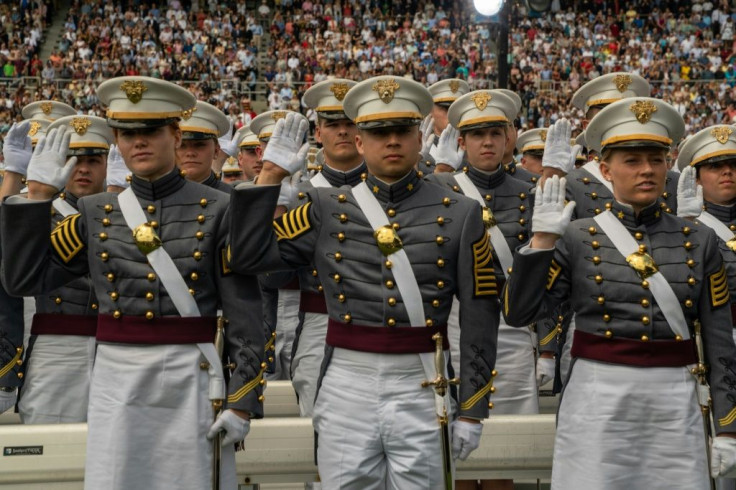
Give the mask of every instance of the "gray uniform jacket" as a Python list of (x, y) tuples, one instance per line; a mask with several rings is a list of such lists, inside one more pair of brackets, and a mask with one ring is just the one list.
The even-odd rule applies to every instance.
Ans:
[[(505, 317), (510, 324), (522, 325), (548, 314), (554, 306), (569, 299), (576, 314), (576, 331), (571, 356), (637, 366), (656, 366), (666, 359), (671, 366), (683, 366), (682, 358), (695, 358), (693, 342), (677, 339), (643, 278), (630, 266), (592, 218), (573, 221), (554, 249), (530, 254), (516, 254), (512, 273), (503, 292)], [(712, 391), (716, 432), (736, 432), (736, 398), (732, 392), (736, 389), (736, 348), (732, 336), (729, 292), (723, 262), (714, 232), (706, 227), (694, 224), (662, 211), (657, 201), (635, 216), (631, 209), (614, 201), (612, 210), (639, 245), (644, 245), (679, 300), (692, 334), (694, 320), (700, 320), (709, 380)]]
[(509, 163), (503, 165), (504, 170), (511, 176), (516, 179), (528, 184), (528, 189), (533, 189), (537, 184), (540, 175), (531, 172), (519, 165), (513, 160)]
[[(729, 290), (733, 293), (736, 293), (736, 250), (733, 250), (728, 244), (718, 237), (718, 243), (724, 262), (727, 274)], [(736, 233), (736, 206), (721, 206), (705, 201), (704, 206), (705, 210), (727, 226), (732, 232)], [(734, 315), (734, 326), (736, 327), (736, 296), (732, 293), (731, 298), (732, 317)]]
[[(357, 332), (375, 328), (387, 329), (378, 335), (392, 335), (391, 327), (411, 326), (391, 269), (392, 265), (377, 247), (373, 229), (357, 205), (351, 188), (319, 188), (309, 193), (309, 202), (287, 213), (272, 223), (270, 219), (278, 196), (279, 186), (236, 188), (232, 198), (232, 217), (240, 223), (232, 228), (232, 268), (245, 273), (303, 267), (314, 263), (325, 295), (330, 322), (326, 342), (331, 346), (331, 335), (355, 328)], [(446, 325), (454, 294), (458, 296), (460, 303), (462, 365), (460, 369), (460, 415), (478, 418), (487, 418), (495, 355), (498, 324), (497, 288), (490, 245), (478, 204), (450, 190), (421, 180), (415, 171), (390, 186), (369, 175), (366, 180), (402, 241), (421, 291), (427, 324), (436, 327)], [(391, 344), (387, 348), (407, 349), (415, 346)], [(423, 338), (422, 343), (432, 350), (431, 342)]]
[[(13, 294), (24, 295), (39, 289), (50, 291), (88, 273), (98, 299), (100, 320), (114, 321), (121, 319), (140, 325), (151, 324), (151, 334), (155, 333), (156, 319), (166, 320), (180, 316), (161, 281), (137, 246), (120, 210), (117, 194), (104, 193), (79, 199), (79, 214), (67, 217), (49, 234), (50, 202), (36, 202), (14, 197), (3, 206), (0, 228), (10, 260), (3, 261), (3, 280)], [(265, 341), (258, 284), (255, 278), (232, 273), (227, 264), (226, 255), (229, 220), (227, 216), (228, 195), (205, 186), (187, 181), (175, 170), (152, 183), (133, 176), (131, 187), (151, 225), (158, 234), (197, 302), (202, 317), (214, 320), (220, 307), (226, 320), (225, 359), (234, 364), (228, 386), (228, 407), (249, 411), (257, 418), (263, 415), (260, 378), (265, 367), (262, 362)]]
[(211, 172), (210, 176), (203, 182), (201, 184), (212, 188), (228, 194), (232, 193), (232, 186), (220, 180), (214, 172)]
[(21, 385), (23, 376), (23, 355), (24, 327), (23, 298), (10, 296), (4, 286), (0, 283), (0, 387), (16, 387)]
[[(604, 184), (583, 167), (573, 169), (567, 176), (566, 195), (567, 201), (575, 201), (576, 205), (571, 219), (592, 217), (609, 208), (613, 200), (613, 195)], [(666, 177), (665, 190), (660, 201), (660, 207), (668, 213), (676, 214), (677, 208), (677, 185), (680, 173), (669, 170)]]

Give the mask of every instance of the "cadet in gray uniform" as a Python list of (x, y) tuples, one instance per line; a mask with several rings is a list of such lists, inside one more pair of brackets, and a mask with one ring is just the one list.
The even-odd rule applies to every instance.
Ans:
[(205, 102), (198, 101), (193, 112), (185, 112), (180, 126), (182, 133), (182, 145), (177, 149), (178, 167), (185, 172), (187, 180), (205, 185), (229, 194), (233, 187), (221, 181), (212, 169), (212, 164), (223, 152), (218, 138), (227, 134), (230, 129), (228, 117), (217, 108)]
[[(18, 407), (22, 422), (29, 424), (86, 422), (91, 374), (94, 362), (98, 304), (88, 275), (76, 279), (62, 287), (48, 293), (35, 295), (36, 312), (33, 317), (29, 347), (26, 354), (24, 382), (20, 394)], [(114, 136), (104, 119), (92, 116), (67, 116), (56, 120), (48, 128), (72, 129), (72, 135), (67, 157), (76, 157), (76, 163), (62, 193), (53, 201), (51, 227), (55, 227), (68, 216), (78, 213), (77, 199), (103, 192), (106, 174), (107, 155)], [(43, 285), (39, 282), (39, 294)]]
[[(513, 271), (504, 287), (504, 315), (510, 324), (523, 325), (550, 312), (554, 306), (569, 299), (575, 312), (577, 327), (572, 348), (573, 363), (559, 409), (551, 488), (571, 490), (646, 488), (709, 489), (705, 431), (699, 404), (708, 403), (707, 395), (698, 400), (697, 380), (688, 367), (701, 362), (708, 366), (707, 378), (711, 388), (716, 434), (712, 447), (713, 477), (731, 470), (736, 463), (736, 403), (730, 395), (736, 352), (731, 332), (730, 302), (726, 274), (714, 232), (662, 211), (657, 201), (664, 187), (668, 149), (682, 137), (685, 122), (672, 107), (658, 99), (630, 98), (605, 107), (586, 129), (586, 142), (602, 156), (601, 175), (614, 184), (615, 200), (610, 210), (595, 217), (570, 221), (573, 203), (565, 204), (564, 180), (555, 176), (546, 180), (544, 190), (537, 190), (530, 246), (521, 249), (514, 257)], [(701, 361), (695, 353), (704, 351)]]
[(343, 102), (345, 112), (360, 128), (357, 144), (370, 172), (365, 182), (353, 188), (318, 188), (308, 194), (308, 202), (271, 223), (267, 218), (275, 206), (279, 189), (275, 185), (299, 165), (289, 165), (307, 124), (298, 127), (291, 115), (277, 126), (264, 157), (265, 164), (256, 187), (240, 187), (233, 192), (233, 217), (239, 217), (231, 244), (233, 267), (244, 271), (303, 267), (313, 263), (323, 287), (329, 316), (325, 368), (314, 409), (314, 423), (318, 436), (318, 459), (321, 481), (325, 488), (364, 489), (389, 488), (437, 488), (444, 485), (435, 400), (431, 390), (421, 387), (421, 382), (437, 370), (434, 364), (435, 332), (446, 338), (446, 323), (454, 295), (459, 296), (461, 308), (460, 418), (453, 424), (452, 445), (455, 456), (464, 459), (479, 443), (482, 427), (478, 422), (488, 415), (497, 336), (497, 289), (490, 244), (482, 219), (480, 206), (468, 198), (419, 178), (414, 167), (421, 140), (416, 126), (431, 108), (432, 98), (422, 85), (404, 78), (374, 77), (351, 88)]
[[(723, 258), (727, 276), (732, 318), (736, 312), (736, 243), (734, 232), (736, 228), (736, 211), (734, 207), (736, 200), (736, 137), (733, 126), (725, 125), (719, 125), (706, 128), (686, 139), (680, 147), (678, 166), (682, 173), (678, 183), (678, 216), (690, 219), (696, 218), (698, 223), (711, 228), (718, 238), (718, 244)], [(719, 490), (734, 490), (736, 486), (736, 479), (722, 479), (717, 481)], [(732, 332), (736, 341), (736, 327)], [(734, 400), (736, 396), (730, 395)]]
[[(211, 486), (213, 437), (222, 431), (222, 488), (236, 489), (233, 446), (247, 435), (250, 417), (261, 417), (264, 336), (256, 278), (233, 274), (226, 262), (228, 194), (186, 181), (175, 167), (175, 150), (182, 140), (178, 122), (183, 111), (194, 108), (195, 98), (183, 88), (164, 81), (143, 77), (122, 77), (103, 82), (96, 92), (107, 107), (107, 115), (123, 158), (133, 174), (130, 188), (119, 194), (99, 194), (78, 200), (79, 213), (68, 216), (48, 235), (49, 197), (65, 183), (74, 158), (64, 165), (69, 133), (53, 130), (37, 146), (28, 170), (29, 200), (14, 195), (2, 208), (3, 247), (14, 260), (3, 260), (3, 279), (12, 293), (24, 294), (38, 285), (49, 291), (88, 273), (99, 302), (98, 345), (90, 392), (85, 489), (170, 488), (174, 487), (205, 488)], [(218, 308), (225, 315), (223, 360), (214, 347)], [(213, 404), (224, 402), (224, 412), (213, 422)], [(230, 374), (226, 389), (221, 365), (226, 362)]]

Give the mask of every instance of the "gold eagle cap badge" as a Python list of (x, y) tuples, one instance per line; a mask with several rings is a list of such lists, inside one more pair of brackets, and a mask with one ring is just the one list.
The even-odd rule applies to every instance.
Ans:
[(541, 131), (540, 132), (540, 139), (544, 142), (546, 143), (547, 134), (547, 130), (543, 130)]
[(483, 111), (488, 106), (488, 102), (492, 100), (492, 95), (487, 92), (478, 92), (469, 98), (474, 102), (476, 107), (479, 111)]
[(41, 127), (40, 123), (36, 121), (31, 121), (29, 131), (28, 133), (30, 137), (36, 135)]
[(137, 80), (125, 80), (120, 86), (120, 90), (124, 92), (129, 100), (134, 104), (136, 104), (142, 100), (143, 93), (149, 89), (144, 85), (143, 81)]
[(334, 83), (330, 86), (330, 90), (338, 101), (342, 102), (349, 89), (348, 84), (344, 83)]
[(614, 77), (613, 82), (616, 87), (618, 91), (622, 93), (626, 91), (631, 83), (632, 83), (632, 79), (630, 75), (623, 74), (619, 74)]
[(635, 102), (629, 106), (630, 111), (634, 113), (638, 121), (642, 124), (647, 124), (651, 119), (652, 114), (658, 110), (656, 106), (653, 102), (646, 100), (640, 100)]
[(181, 116), (183, 120), (187, 120), (191, 118), (193, 114), (197, 109), (196, 106), (186, 110), (182, 111), (182, 116)]
[(70, 125), (79, 136), (83, 136), (87, 132), (88, 128), (93, 124), (87, 117), (74, 117), (71, 122)]
[(285, 119), (287, 115), (286, 111), (275, 111), (271, 116), (271, 117), (273, 121), (277, 121), (280, 119)]
[(386, 104), (390, 103), (393, 100), (395, 92), (400, 89), (400, 85), (393, 79), (380, 79), (372, 86), (372, 90), (377, 92), (381, 100)]
[(718, 142), (722, 144), (726, 144), (729, 139), (729, 136), (734, 132), (731, 128), (724, 126), (719, 126), (712, 129), (710, 133)]
[(458, 80), (451, 80), (449, 83), (449, 87), (451, 91), (453, 94), (457, 92), (459, 90), (460, 84)]
[(47, 116), (51, 114), (53, 107), (53, 106), (52, 102), (43, 102), (39, 105), (43, 113)]

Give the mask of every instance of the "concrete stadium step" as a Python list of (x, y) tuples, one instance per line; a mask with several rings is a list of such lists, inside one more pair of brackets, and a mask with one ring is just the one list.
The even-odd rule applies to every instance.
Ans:
[(56, 50), (59, 42), (63, 36), (64, 26), (72, 1), (70, 0), (57, 0), (57, 9), (53, 16), (52, 23), (47, 28), (44, 37), (44, 41), (39, 51), (39, 57), (44, 63), (55, 49)]

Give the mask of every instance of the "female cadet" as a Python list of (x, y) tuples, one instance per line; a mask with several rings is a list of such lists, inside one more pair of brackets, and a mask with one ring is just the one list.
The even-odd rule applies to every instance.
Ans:
[[(504, 292), (504, 314), (511, 325), (522, 325), (545, 315), (554, 306), (569, 299), (578, 318), (572, 350), (573, 364), (559, 410), (551, 484), (554, 489), (617, 489), (640, 488), (704, 489), (709, 488), (705, 438), (695, 379), (688, 367), (698, 363), (698, 351), (702, 349), (712, 393), (716, 434), (712, 447), (712, 473), (715, 477), (732, 469), (736, 460), (736, 405), (727, 394), (732, 387), (736, 350), (731, 334), (731, 320), (726, 275), (714, 232), (663, 212), (656, 200), (664, 189), (668, 149), (679, 141), (685, 129), (682, 117), (661, 99), (633, 98), (614, 103), (602, 110), (585, 131), (589, 147), (601, 154), (600, 174), (613, 185), (614, 199), (610, 211), (569, 224), (574, 203), (565, 204), (564, 179), (550, 178), (536, 191), (531, 244), (518, 252)], [(702, 339), (697, 334), (702, 323)]]
[[(90, 391), (85, 485), (86, 489), (177, 488), (203, 489), (211, 486), (213, 442), (208, 440), (222, 430), (222, 488), (235, 489), (234, 443), (243, 439), (249, 430), (249, 417), (262, 417), (262, 358), (264, 343), (258, 287), (254, 278), (231, 274), (224, 255), (228, 231), (227, 194), (184, 180), (175, 166), (175, 150), (181, 144), (180, 115), (195, 106), (195, 98), (183, 88), (164, 81), (142, 77), (121, 77), (104, 82), (97, 90), (100, 100), (108, 106), (107, 117), (126, 165), (133, 174), (130, 188), (120, 194), (99, 194), (78, 200), (79, 213), (70, 215), (48, 235), (49, 198), (62, 186), (75, 159), (64, 164), (69, 135), (52, 130), (37, 146), (28, 169), (29, 199), (14, 196), (3, 205), (2, 222), (8, 260), (3, 263), (4, 281), (16, 295), (42, 283), (50, 290), (88, 273), (99, 302), (98, 345)], [(218, 307), (226, 319), (223, 361), (213, 345)], [(224, 400), (226, 409), (213, 425), (213, 402)], [(222, 361), (232, 368), (227, 392), (223, 384)]]

